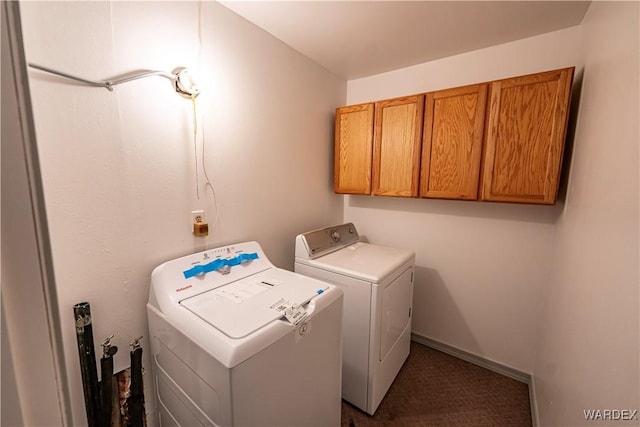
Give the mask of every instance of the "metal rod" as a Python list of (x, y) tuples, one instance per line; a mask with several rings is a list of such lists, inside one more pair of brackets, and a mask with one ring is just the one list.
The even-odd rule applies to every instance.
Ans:
[(142, 378), (142, 349), (139, 342), (142, 337), (139, 337), (132, 342), (130, 355), (131, 359), (131, 379), (129, 403), (130, 423), (130, 427), (143, 427), (143, 412), (144, 404)]
[(73, 306), (78, 347), (86, 410), (88, 427), (100, 427), (100, 404), (95, 353), (93, 339), (90, 306), (86, 301)]
[(155, 71), (151, 70), (147, 71), (142, 71), (126, 77), (116, 78), (104, 81), (95, 81), (82, 78), (46, 67), (31, 63), (28, 63), (29, 67), (52, 74), (84, 83), (91, 86), (103, 87), (113, 92), (113, 86), (148, 77), (155, 76), (161, 76), (167, 78), (175, 83), (177, 77), (175, 74), (162, 71)]
[(107, 88), (109, 91), (113, 91), (112, 85), (106, 81), (95, 81), (89, 80), (66, 73), (51, 69), (46, 67), (31, 63), (28, 63), (29, 67), (52, 74), (81, 82), (87, 84), (91, 86), (102, 87)]
[(161, 76), (169, 79), (170, 80), (175, 81), (177, 77), (174, 74), (162, 71), (145, 71), (134, 75), (116, 80), (107, 81), (111, 86), (115, 86), (124, 83), (143, 78), (154, 76)]
[(111, 340), (114, 336), (112, 335), (106, 338), (102, 344), (103, 350), (103, 356), (101, 359), (101, 392), (102, 412), (101, 423), (102, 427), (111, 427), (112, 417), (113, 385), (113, 356), (117, 353), (118, 347), (111, 345)]

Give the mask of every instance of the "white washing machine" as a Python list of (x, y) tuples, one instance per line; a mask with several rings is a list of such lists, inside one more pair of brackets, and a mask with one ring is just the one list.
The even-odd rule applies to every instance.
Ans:
[(164, 426), (339, 426), (341, 413), (341, 327), (343, 295), (340, 289), (327, 283), (274, 267), (255, 241), (205, 251), (164, 263), (152, 271), (149, 301), (147, 305), (159, 423)]
[(342, 397), (364, 411), (373, 415), (409, 354), (410, 342), (415, 254), (411, 251), (381, 246), (362, 242), (354, 225), (349, 223), (301, 234), (296, 237), (295, 254), (295, 271), (333, 284), (344, 292), (342, 379)]

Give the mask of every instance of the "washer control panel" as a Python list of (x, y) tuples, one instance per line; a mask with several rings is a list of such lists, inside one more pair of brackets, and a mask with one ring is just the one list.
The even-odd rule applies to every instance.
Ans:
[(151, 292), (160, 309), (165, 310), (169, 307), (178, 305), (181, 300), (225, 285), (274, 267), (264, 254), (260, 245), (256, 242), (246, 242), (204, 251), (166, 262), (155, 268), (152, 273)]

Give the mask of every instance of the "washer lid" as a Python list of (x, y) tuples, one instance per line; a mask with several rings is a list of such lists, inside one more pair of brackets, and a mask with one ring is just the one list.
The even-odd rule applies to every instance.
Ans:
[[(242, 338), (260, 329), (266, 325), (278, 319), (285, 317), (285, 311), (289, 308), (303, 305), (329, 288), (327, 284), (306, 277), (299, 274), (275, 268), (267, 270), (181, 301), (181, 305), (200, 318), (231, 338)], [(295, 314), (300, 316), (305, 314), (299, 311)]]
[(370, 244), (362, 242), (359, 242), (347, 247), (312, 260), (307, 260), (301, 261), (307, 264), (327, 270), (334, 271), (352, 277), (359, 279), (363, 279), (373, 283), (380, 283), (399, 267), (408, 261), (414, 259), (415, 255), (413, 251)]

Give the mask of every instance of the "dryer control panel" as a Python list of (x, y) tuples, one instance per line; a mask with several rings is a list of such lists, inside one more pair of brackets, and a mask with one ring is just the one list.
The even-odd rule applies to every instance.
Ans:
[(333, 226), (308, 232), (297, 236), (296, 241), (296, 251), (295, 256), (300, 258), (311, 259), (324, 255), (358, 242), (360, 239), (359, 235), (353, 223), (348, 223), (340, 225)]

